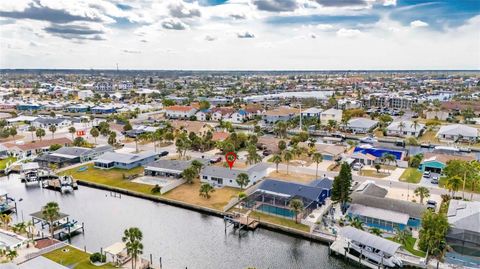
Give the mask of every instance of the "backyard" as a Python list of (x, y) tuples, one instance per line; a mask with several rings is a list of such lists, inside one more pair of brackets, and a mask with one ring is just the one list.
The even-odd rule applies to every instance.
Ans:
[[(61, 175), (71, 175), (74, 179), (86, 181), (129, 190), (146, 194), (151, 194), (152, 185), (150, 185), (132, 182), (124, 178), (130, 176), (139, 174), (143, 174), (143, 167), (139, 167), (128, 170), (114, 168), (112, 169), (99, 169), (94, 167), (93, 164), (87, 164), (81, 167), (77, 167), (58, 173)], [(83, 167), (86, 167), (85, 171)]]
[[(315, 179), (315, 175), (296, 173), (291, 171), (288, 175), (285, 171), (278, 171), (280, 172), (273, 171), (267, 176), (270, 178), (277, 179), (285, 181), (301, 183), (308, 183)], [(319, 170), (319, 176), (321, 175)]]
[(8, 157), (8, 158), (1, 160), (0, 161), (0, 170), (2, 170), (6, 168), (7, 163), (11, 161), (12, 163), (16, 161), (16, 158), (14, 157)]
[(237, 196), (240, 191), (240, 189), (228, 187), (216, 188), (215, 191), (210, 194), (212, 196), (208, 199), (200, 196), (199, 192), (201, 184), (199, 179), (195, 179), (192, 184), (185, 183), (166, 193), (162, 195), (162, 197), (174, 200), (176, 200), (195, 205), (211, 208), (218, 210), (223, 211), (223, 207), (227, 205), (227, 204), (233, 197)]
[(410, 167), (410, 168), (405, 169), (399, 180), (403, 182), (414, 183), (416, 183), (415, 184), (420, 182), (422, 177), (422, 172), (415, 168)]
[(93, 268), (102, 269), (110, 269), (117, 268), (112, 265), (108, 264), (100, 266), (92, 265), (89, 259), (90, 255), (78, 249), (68, 246), (61, 248), (45, 254), (43, 256), (57, 263), (72, 269), (95, 269)]
[[(405, 249), (405, 250), (416, 256), (423, 257), (427, 256), (426, 255), (426, 253), (420, 250), (414, 249), (415, 243), (417, 239), (411, 236), (407, 236), (409, 237), (406, 240), (406, 244), (401, 246)], [(399, 243), (401, 242), (398, 242), (392, 238), (386, 238), (388, 239), (395, 242)]]
[(306, 232), (310, 232), (310, 227), (306, 225), (300, 223), (296, 223), (295, 220), (275, 216), (263, 213), (256, 211), (252, 211), (249, 216), (259, 219), (261, 221), (267, 222), (287, 227), (299, 230)]

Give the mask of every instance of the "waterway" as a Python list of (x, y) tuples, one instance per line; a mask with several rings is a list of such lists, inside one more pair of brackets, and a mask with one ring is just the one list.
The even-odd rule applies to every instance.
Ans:
[(42, 205), (50, 201), (58, 202), (62, 212), (69, 214), (74, 219), (85, 224), (85, 234), (73, 237), (72, 244), (92, 252), (97, 251), (121, 240), (123, 231), (129, 227), (138, 227), (143, 231), (144, 256), (148, 257), (151, 253), (155, 262), (162, 256), (163, 268), (227, 268), (231, 269), (252, 267), (261, 268), (303, 268), (348, 269), (357, 268), (341, 259), (328, 256), (328, 246), (264, 229), (249, 232), (241, 237), (231, 232), (231, 227), (225, 232), (223, 219), (172, 206), (123, 195), (119, 198), (110, 197), (109, 192), (81, 186), (74, 194), (64, 195), (57, 192), (36, 187), (26, 187), (21, 183), (16, 174), (9, 177), (0, 178), (0, 187), (8, 192), (10, 196), (17, 200), (22, 199), (18, 204), (18, 214), (13, 216), (15, 221), (23, 219), (30, 220), (29, 214), (40, 210)]
[(310, 98), (325, 99), (332, 95), (334, 91), (301, 91), (299, 92), (284, 92), (271, 94), (259, 95), (255, 95), (249, 96), (244, 98), (245, 101), (259, 101), (276, 99), (280, 99), (296, 97), (297, 98)]

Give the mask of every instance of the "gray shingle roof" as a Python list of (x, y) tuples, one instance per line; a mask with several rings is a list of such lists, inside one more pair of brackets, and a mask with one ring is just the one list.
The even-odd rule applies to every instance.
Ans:
[(317, 200), (320, 196), (323, 190), (323, 188), (316, 187), (292, 182), (288, 182), (279, 180), (271, 179), (265, 179), (258, 188), (257, 191), (266, 191), (288, 195), (292, 197), (300, 197), (305, 198), (309, 200)]
[(451, 200), (449, 206), (447, 215), (449, 223), (455, 228), (460, 229), (471, 231), (475, 232), (480, 233), (480, 202), (472, 202), (455, 200)]
[(355, 192), (351, 194), (352, 204), (360, 204), (366, 206), (388, 210), (402, 213), (407, 214), (411, 217), (418, 219), (421, 219), (423, 212), (428, 209), (426, 206), (421, 204), (389, 198), (382, 198)]
[(378, 121), (373, 120), (365, 118), (354, 118), (348, 121), (348, 127), (351, 128), (360, 128), (369, 129), (373, 127), (377, 124), (378, 124)]
[(100, 156), (99, 157), (96, 161), (99, 162), (108, 163), (113, 162), (124, 163), (128, 164), (131, 163), (151, 157), (158, 155), (158, 154), (152, 151), (148, 151), (136, 154), (122, 153), (110, 152), (106, 152)]

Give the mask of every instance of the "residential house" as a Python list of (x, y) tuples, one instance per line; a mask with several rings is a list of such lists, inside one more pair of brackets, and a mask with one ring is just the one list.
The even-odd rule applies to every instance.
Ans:
[(446, 121), (449, 118), (450, 114), (449, 112), (443, 111), (427, 111), (424, 113), (427, 120), (433, 119), (436, 120)]
[(67, 127), (72, 125), (72, 121), (70, 119), (57, 117), (58, 118), (46, 117), (39, 117), (32, 122), (31, 121), (31, 125), (37, 128), (39, 128), (48, 129), (50, 126), (54, 126), (58, 128), (62, 128)]
[(435, 153), (431, 152), (426, 152), (428, 153), (424, 153), (424, 157), (418, 169), (422, 172), (429, 171), (435, 173), (441, 174), (443, 170), (446, 166), (448, 162), (452, 160), (456, 160), (471, 161), (477, 159), (472, 155), (459, 155)]
[(16, 106), (16, 109), (19, 111), (31, 111), (43, 109), (43, 106), (41, 104), (25, 103), (21, 103)]
[(94, 86), (95, 91), (100, 92), (111, 92), (113, 91), (113, 87), (112, 83), (104, 81), (105, 82), (98, 82), (94, 83), (93, 88)]
[(343, 113), (342, 110), (331, 108), (321, 112), (320, 117), (321, 123), (325, 125), (328, 124), (329, 121), (332, 120), (338, 123), (341, 122)]
[(93, 91), (89, 90), (80, 90), (79, 92), (78, 90), (77, 96), (79, 100), (86, 100), (88, 98), (92, 98), (94, 95)]
[(294, 108), (286, 107), (279, 107), (272, 110), (270, 110), (266, 111), (263, 115), (263, 120), (268, 124), (273, 124), (279, 121), (287, 121), (293, 118), (299, 114), (299, 110)]
[(447, 125), (441, 126), (439, 130), (436, 135), (437, 138), (441, 140), (458, 141), (464, 141), (473, 142), (477, 141), (479, 136), (479, 132), (477, 128), (461, 124), (453, 124), (451, 125)]
[(350, 119), (345, 127), (345, 130), (354, 133), (359, 134), (363, 134), (371, 132), (378, 126), (378, 121), (369, 119), (367, 118), (352, 118), (354, 119)]
[(450, 228), (446, 237), (447, 243), (455, 252), (455, 257), (469, 263), (474, 268), (478, 268), (480, 264), (480, 202), (476, 201), (466, 201), (450, 199), (447, 215)]
[(231, 114), (230, 118), (231, 122), (236, 123), (243, 123), (248, 120), (250, 115), (249, 114), (246, 110), (240, 109), (239, 110)]
[(212, 141), (216, 142), (219, 141), (223, 141), (227, 139), (230, 135), (230, 133), (226, 132), (214, 132), (212, 135)]
[(234, 112), (235, 111), (233, 108), (229, 107), (220, 107), (218, 108), (212, 108), (211, 111), (212, 112), (211, 116), (211, 120), (214, 121), (226, 120), (229, 119)]
[(112, 106), (108, 106), (104, 105), (106, 106), (96, 106), (90, 109), (93, 114), (111, 114), (116, 112), (116, 108)]
[(390, 154), (394, 156), (397, 162), (402, 161), (406, 153), (406, 152), (398, 150), (387, 149), (381, 148), (376, 148), (370, 145), (362, 145), (356, 147), (348, 153), (351, 163), (358, 162), (365, 165), (373, 165), (381, 160), (381, 158), (387, 154)]
[(211, 111), (207, 109), (202, 109), (195, 113), (195, 116), (198, 121), (208, 121), (210, 118)]
[(271, 169), (268, 164), (263, 163), (259, 163), (253, 166), (252, 166), (246, 170), (237, 169), (233, 169), (217, 166), (208, 166), (203, 169), (200, 174), (201, 183), (202, 182), (208, 183), (212, 185), (221, 187), (225, 186), (238, 188), (240, 187), (236, 181), (239, 174), (244, 173), (248, 175), (250, 181), (247, 186), (242, 187), (248, 187), (255, 184), (269, 173)]
[(15, 156), (20, 159), (20, 158), (24, 158), (28, 157), (49, 151), (50, 146), (57, 144), (63, 146), (69, 146), (72, 142), (71, 140), (65, 137), (50, 139), (39, 140), (31, 142), (25, 143), (4, 143), (3, 145), (7, 148), (11, 155)]
[(304, 118), (313, 118), (320, 119), (320, 116), (323, 111), (322, 109), (314, 107), (310, 108), (309, 108), (301, 112), (301, 116)]
[[(154, 162), (149, 163), (145, 165), (144, 172), (145, 176), (163, 177), (170, 178), (176, 178), (178, 179), (182, 177), (182, 172), (186, 169), (190, 167), (193, 160), (173, 160), (161, 159)], [(209, 160), (205, 159), (195, 159), (201, 162), (204, 166), (208, 165)]]
[(193, 116), (194, 116), (197, 110), (197, 109), (192, 106), (185, 106), (173, 105), (175, 106), (170, 106), (166, 108), (165, 109), (165, 116), (170, 119), (188, 119)]
[(397, 227), (402, 230), (407, 228), (418, 230), (421, 226), (421, 219), (423, 214), (427, 209), (426, 205), (407, 201), (394, 199), (386, 197), (388, 190), (375, 185), (373, 182), (365, 181), (351, 194), (351, 202), (346, 214), (353, 218), (359, 218), (366, 226), (379, 228), (390, 232), (394, 231)]
[(107, 169), (115, 168), (124, 169), (130, 169), (134, 168), (150, 163), (154, 161), (158, 158), (158, 154), (152, 151), (143, 152), (134, 154), (126, 153), (106, 152), (97, 158), (94, 162), (94, 166), (98, 168)]
[(175, 120), (170, 121), (172, 127), (181, 131), (184, 131), (188, 133), (193, 132), (199, 136), (203, 136), (204, 135), (208, 132), (213, 132), (213, 127), (211, 124), (203, 122), (195, 121), (189, 121), (187, 120), (185, 121)]
[(129, 90), (133, 88), (133, 83), (130, 81), (123, 81), (118, 84), (119, 91), (120, 90)]
[(98, 157), (106, 152), (113, 152), (113, 147), (109, 145), (104, 145), (94, 148), (72, 147), (63, 147), (53, 152), (41, 155), (34, 159), (41, 167), (48, 167), (52, 164), (55, 164), (59, 168), (79, 163), (82, 163), (90, 161)]
[(388, 136), (392, 136), (407, 137), (405, 136), (419, 137), (422, 133), (425, 127), (425, 125), (420, 123), (415, 123), (411, 121), (397, 121), (390, 123), (390, 124), (387, 128), (387, 134)]
[(71, 113), (84, 113), (88, 112), (90, 107), (88, 105), (80, 104), (75, 104), (65, 107), (65, 111)]

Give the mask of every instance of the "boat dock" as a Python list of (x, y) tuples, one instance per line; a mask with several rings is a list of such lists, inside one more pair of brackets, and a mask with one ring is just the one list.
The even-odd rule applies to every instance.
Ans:
[(362, 255), (356, 256), (348, 252), (347, 249), (349, 248), (347, 243), (343, 240), (336, 240), (330, 245), (329, 250), (330, 254), (340, 255), (345, 257), (366, 267), (373, 269), (387, 268), (380, 264), (376, 265), (369, 261), (365, 259), (361, 259)]
[(60, 240), (67, 238), (69, 241), (73, 235), (85, 232), (84, 223), (80, 223), (75, 220), (71, 220), (67, 214), (60, 212), (56, 218), (52, 219), (48, 219), (44, 216), (42, 211), (41, 211), (30, 214), (32, 218), (32, 223), (34, 227), (39, 223), (40, 229), (35, 230), (37, 231), (33, 239), (41, 239), (51, 235), (50, 225), (53, 225), (53, 238), (56, 238)]
[[(239, 231), (244, 230), (254, 230), (258, 227), (259, 223), (260, 222), (256, 219), (251, 217), (250, 218), (248, 214), (243, 214), (237, 213), (233, 214), (224, 216), (225, 229), (225, 233), (227, 231), (227, 227), (232, 226), (233, 226), (234, 230), (238, 229)], [(240, 231), (239, 234), (240, 236)]]

